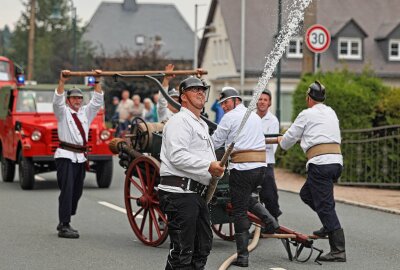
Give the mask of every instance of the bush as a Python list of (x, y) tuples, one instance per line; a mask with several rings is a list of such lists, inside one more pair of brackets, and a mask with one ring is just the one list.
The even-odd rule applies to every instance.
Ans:
[[(400, 120), (400, 107), (399, 99), (400, 91), (393, 93), (387, 87), (383, 85), (382, 81), (374, 76), (369, 70), (365, 70), (362, 74), (357, 75), (346, 70), (309, 75), (303, 76), (294, 93), (293, 98), (293, 112), (292, 121), (294, 121), (298, 114), (303, 110), (307, 108), (305, 100), (307, 90), (309, 85), (317, 79), (326, 87), (326, 104), (334, 109), (340, 121), (340, 125), (341, 129), (371, 128), (377, 123), (393, 123)], [(277, 165), (288, 169), (297, 173), (305, 174), (306, 157), (298, 144), (287, 151), (279, 151), (277, 154)], [(390, 107), (390, 113), (387, 111)]]
[(377, 112), (378, 118), (377, 116), (376, 126), (395, 125), (400, 125), (400, 88), (390, 88), (382, 98), (378, 104), (377, 108)]

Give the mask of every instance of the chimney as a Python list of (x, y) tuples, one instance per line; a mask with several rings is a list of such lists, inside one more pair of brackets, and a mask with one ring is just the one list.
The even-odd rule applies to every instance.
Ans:
[(124, 0), (123, 6), (123, 10), (128, 11), (129, 11), (133, 12), (137, 10), (137, 7), (136, 0)]

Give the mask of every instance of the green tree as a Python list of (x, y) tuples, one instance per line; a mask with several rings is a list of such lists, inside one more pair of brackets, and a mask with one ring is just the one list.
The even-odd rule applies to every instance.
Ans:
[[(34, 79), (41, 83), (53, 83), (58, 80), (60, 70), (73, 68), (73, 58), (74, 40), (73, 21), (70, 3), (68, 0), (36, 0), (37, 4), (35, 8), (36, 13), (35, 26), (34, 59)], [(27, 66), (28, 39), (29, 27), (29, 12), (30, 1), (26, 0), (23, 2), (25, 9), (17, 23), (16, 28), (11, 37), (11, 46), (8, 56), (16, 62), (25, 67)], [(77, 62), (78, 65), (73, 69), (77, 69), (85, 68), (92, 65), (94, 57), (94, 49), (90, 43), (81, 41), (84, 28), (76, 26)], [(58, 18), (54, 17), (55, 12), (61, 16)], [(76, 24), (79, 25), (79, 19)]]

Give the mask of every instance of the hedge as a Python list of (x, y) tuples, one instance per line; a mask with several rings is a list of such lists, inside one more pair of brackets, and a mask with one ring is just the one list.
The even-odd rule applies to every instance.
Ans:
[[(325, 104), (333, 108), (338, 116), (343, 137), (344, 130), (353, 129), (366, 129), (378, 126), (400, 124), (400, 89), (390, 88), (384, 85), (382, 81), (378, 78), (369, 70), (365, 70), (360, 74), (354, 74), (345, 69), (332, 72), (312, 74), (308, 74), (302, 77), (293, 95), (293, 109), (292, 122), (301, 111), (307, 108), (305, 100), (307, 87), (317, 79), (326, 87), (326, 99)], [(301, 174), (305, 174), (305, 169), (306, 159), (304, 154), (299, 145), (297, 144), (287, 151), (277, 150), (277, 166), (289, 169), (290, 171)], [(358, 154), (363, 156), (365, 164), (373, 164), (380, 157), (370, 155), (370, 149), (364, 148), (359, 148)], [(342, 176), (351, 182), (360, 181), (361, 174), (347, 173), (345, 170)], [(345, 147), (342, 152), (345, 159), (345, 164), (356, 164), (357, 155), (351, 158), (349, 153), (347, 156)], [(386, 182), (391, 181), (386, 176), (388, 171), (382, 170), (385, 175), (377, 175), (374, 171), (373, 176), (375, 179), (381, 177), (382, 181)], [(390, 158), (391, 162), (398, 162), (400, 157), (394, 153), (387, 153)], [(371, 177), (372, 166), (365, 165), (365, 171)], [(350, 152), (351, 147), (347, 147)]]

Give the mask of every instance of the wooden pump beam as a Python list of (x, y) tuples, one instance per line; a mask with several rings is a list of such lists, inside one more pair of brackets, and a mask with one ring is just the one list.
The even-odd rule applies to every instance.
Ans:
[(159, 71), (65, 71), (67, 70), (62, 71), (63, 76), (67, 77), (76, 76), (80, 77), (87, 76), (113, 76), (124, 75), (122, 76), (136, 75), (141, 76), (158, 74), (171, 75), (193, 75), (200, 76), (208, 74), (209, 73), (205, 70), (201, 69), (197, 69), (193, 70), (183, 70), (167, 71), (163, 70)]

